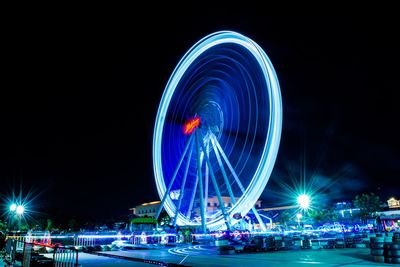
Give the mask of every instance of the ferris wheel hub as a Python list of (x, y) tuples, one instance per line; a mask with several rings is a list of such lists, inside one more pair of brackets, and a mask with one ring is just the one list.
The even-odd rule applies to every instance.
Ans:
[(224, 118), (222, 110), (220, 106), (217, 102), (210, 100), (201, 107), (199, 113), (197, 114), (201, 117), (202, 123), (201, 122), (202, 135), (206, 137), (209, 133), (210, 132), (215, 135), (218, 139), (220, 139), (222, 132), (222, 131), (224, 124)]

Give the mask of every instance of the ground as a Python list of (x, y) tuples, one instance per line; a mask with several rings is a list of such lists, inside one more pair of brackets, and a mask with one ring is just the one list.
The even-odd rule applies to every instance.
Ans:
[[(348, 267), (355, 266), (399, 266), (394, 264), (376, 263), (370, 254), (370, 249), (366, 248), (346, 248), (342, 249), (302, 250), (263, 252), (241, 254), (227, 255), (218, 255), (215, 249), (201, 246), (184, 246), (163, 249), (145, 250), (109, 251), (104, 253), (116, 256), (125, 256), (138, 259), (146, 259), (160, 261), (177, 264), (181, 263), (187, 266), (237, 266), (244, 267), (249, 266), (253, 267), (258, 266), (267, 266), (271, 267), (278, 266), (298, 267), (305, 266), (344, 266)], [(156, 266), (151, 264), (141, 262), (100, 256), (83, 253), (79, 253), (79, 262), (82, 266), (89, 267), (95, 266), (102, 267), (114, 266), (118, 267), (129, 266)], [(0, 264), (1, 267), (5, 265)]]

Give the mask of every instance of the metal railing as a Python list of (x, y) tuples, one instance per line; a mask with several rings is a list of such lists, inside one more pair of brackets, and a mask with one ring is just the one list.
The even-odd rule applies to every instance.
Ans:
[[(23, 236), (14, 237), (8, 236), (6, 244), (6, 261), (10, 264), (14, 265), (17, 261), (21, 262), (22, 266), (29, 267), (33, 261), (39, 262), (50, 261), (52, 262), (54, 267), (75, 267), (80, 266), (78, 260), (78, 251), (74, 248), (68, 248), (56, 245), (52, 245), (44, 244), (36, 242), (26, 242)], [(40, 253), (35, 252), (35, 248), (39, 247), (39, 250), (46, 251), (47, 247), (53, 249), (53, 253), (51, 258), (40, 254)]]
[(54, 254), (53, 253), (54, 266), (57, 267), (74, 267), (79, 266), (78, 261), (78, 250), (71, 248), (59, 247), (55, 247)]

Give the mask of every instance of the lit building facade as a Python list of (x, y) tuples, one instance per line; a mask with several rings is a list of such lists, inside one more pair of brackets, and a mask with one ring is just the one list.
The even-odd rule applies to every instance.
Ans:
[(144, 203), (135, 207), (130, 209), (132, 212), (132, 214), (141, 217), (145, 216), (151, 217), (155, 217), (161, 203), (161, 201), (154, 201), (152, 202)]
[[(132, 214), (141, 217), (145, 216), (150, 217), (155, 217), (162, 201), (151, 201), (153, 202), (144, 203), (133, 208), (131, 208)], [(211, 196), (213, 197), (209, 197), (206, 206), (206, 214), (212, 214), (220, 210), (218, 198), (215, 196)], [(233, 204), (230, 197), (222, 196), (222, 200), (225, 208), (230, 208)], [(200, 212), (200, 205), (199, 201), (195, 201), (193, 205), (193, 212)], [(261, 200), (258, 200), (255, 205), (257, 209), (261, 208)], [(237, 201), (240, 198), (236, 198)]]
[(400, 208), (400, 200), (398, 200), (393, 197), (388, 200), (387, 201), (389, 209), (396, 209)]
[(336, 202), (334, 208), (335, 206), (335, 210), (339, 213), (342, 218), (347, 218), (351, 217), (360, 212), (360, 209), (358, 208), (353, 207), (353, 203), (349, 201), (344, 201), (342, 202)]
[[(219, 206), (219, 202), (217, 196), (212, 196), (210, 197), (209, 197), (207, 202), (205, 206), (206, 206), (206, 210), (205, 212), (210, 215), (215, 213), (221, 210)], [(232, 200), (230, 197), (226, 196), (221, 196), (225, 208), (227, 209), (233, 206)], [(194, 212), (195, 212), (199, 214), (200, 212), (200, 203), (198, 199), (194, 202)], [(261, 200), (257, 200), (255, 204), (255, 208), (257, 209), (261, 208)], [(240, 198), (235, 198), (236, 201), (240, 200), (238, 199)]]

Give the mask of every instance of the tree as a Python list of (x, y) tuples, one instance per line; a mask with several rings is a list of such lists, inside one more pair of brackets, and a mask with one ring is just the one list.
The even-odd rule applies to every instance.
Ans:
[(171, 225), (171, 219), (167, 212), (163, 210), (160, 215), (158, 219), (159, 226), (160, 225), (165, 227)]
[(18, 229), (21, 231), (28, 231), (30, 228), (29, 224), (26, 222), (22, 222), (21, 224), (20, 222)]
[(329, 222), (337, 222), (339, 217), (338, 214), (338, 212), (332, 207), (326, 209), (326, 213), (325, 215)]
[(47, 225), (45, 230), (51, 231), (53, 227), (53, 222), (50, 218), (48, 219), (47, 220)]
[(325, 223), (327, 219), (325, 215), (326, 215), (326, 213), (324, 209), (311, 209), (309, 210), (308, 210), (307, 214), (312, 220), (313, 218), (314, 223), (319, 225)]
[(287, 230), (287, 225), (290, 220), (292, 217), (291, 213), (288, 211), (284, 211), (279, 214), (279, 222), (281, 223), (285, 230)]
[(1, 220), (0, 221), (0, 232), (5, 232), (7, 228), (7, 224)]
[(68, 230), (74, 231), (78, 229), (79, 227), (78, 228), (78, 223), (76, 219), (72, 218), (70, 219), (69, 219), (67, 224), (68, 226)]
[(319, 209), (309, 210), (308, 212), (308, 216), (313, 219), (314, 223), (318, 224), (329, 223), (334, 222), (338, 220), (338, 215), (333, 208), (328, 208), (326, 209)]
[(363, 193), (365, 194), (359, 195), (357, 195), (355, 199), (354, 198), (353, 203), (355, 207), (360, 209), (360, 214), (359, 216), (363, 223), (367, 223), (366, 222), (367, 219), (372, 217), (374, 213), (375, 213), (380, 210), (381, 205), (381, 201), (380, 198), (373, 193), (367, 194)]

